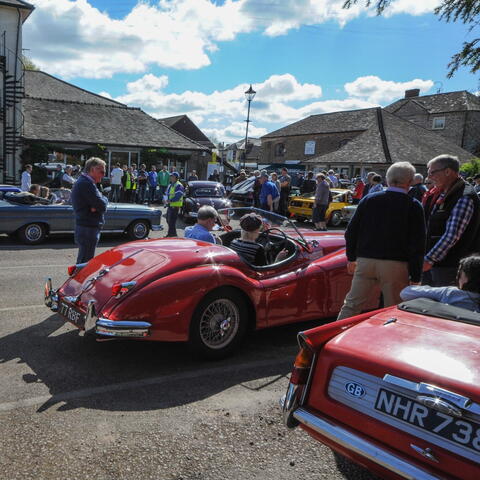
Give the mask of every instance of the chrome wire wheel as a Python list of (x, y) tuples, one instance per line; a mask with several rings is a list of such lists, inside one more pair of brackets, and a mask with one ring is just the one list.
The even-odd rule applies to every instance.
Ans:
[(216, 350), (224, 348), (236, 337), (239, 328), (240, 320), (240, 311), (237, 305), (232, 301), (226, 298), (220, 298), (210, 302), (201, 315), (199, 326), (199, 331), (201, 340), (208, 348)]
[(42, 237), (43, 231), (40, 225), (36, 224), (29, 224), (25, 230), (25, 236), (29, 242), (37, 242)]

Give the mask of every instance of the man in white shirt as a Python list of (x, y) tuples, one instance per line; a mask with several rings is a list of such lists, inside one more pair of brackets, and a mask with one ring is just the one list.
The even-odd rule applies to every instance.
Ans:
[(114, 169), (113, 168), (110, 175), (111, 181), (111, 196), (110, 200), (113, 202), (119, 202), (121, 193), (122, 179), (124, 172), (119, 163), (117, 163)]
[(61, 187), (65, 188), (72, 189), (74, 182), (75, 184), (75, 180), (72, 176), (72, 172), (73, 170), (71, 166), (67, 166), (61, 180)]
[(25, 169), (21, 177), (21, 190), (27, 192), (29, 191), (31, 184), (31, 179), (32, 165), (28, 164), (26, 166), (25, 164)]

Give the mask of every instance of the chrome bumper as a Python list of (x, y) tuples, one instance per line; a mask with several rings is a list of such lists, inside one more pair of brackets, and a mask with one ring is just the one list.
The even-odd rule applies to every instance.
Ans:
[(424, 470), (409, 463), (398, 456), (394, 455), (344, 428), (335, 424), (330, 421), (312, 414), (307, 410), (303, 408), (299, 408), (293, 412), (293, 417), (302, 424), (339, 445), (379, 465), (385, 469), (393, 472), (403, 478), (413, 480), (439, 480), (440, 477), (431, 474)]
[(152, 223), (151, 228), (151, 230), (154, 231), (159, 231), (163, 230), (163, 226), (159, 224), (160, 225), (153, 225)]
[[(80, 330), (80, 334), (90, 333), (95, 333), (100, 336), (104, 336), (112, 338), (144, 338), (150, 335), (151, 323), (142, 321), (114, 321), (107, 319), (98, 317), (95, 310), (95, 301), (89, 300), (85, 316), (85, 325), (83, 330)], [(57, 291), (52, 288), (52, 283), (51, 278), (48, 278), (45, 285), (44, 297), (45, 305), (50, 308), (53, 312), (57, 312), (59, 299)]]

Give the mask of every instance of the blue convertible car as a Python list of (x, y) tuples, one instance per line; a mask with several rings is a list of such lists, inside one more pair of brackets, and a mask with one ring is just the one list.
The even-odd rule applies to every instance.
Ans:
[[(25, 244), (38, 244), (44, 241), (48, 236), (58, 233), (74, 233), (74, 216), (73, 209), (69, 202), (69, 193), (66, 189), (67, 194), (64, 203), (45, 204), (29, 204), (21, 203), (22, 199), (14, 193), (2, 193), (0, 201), (0, 234), (16, 235)], [(105, 223), (102, 231), (110, 233), (125, 233), (131, 240), (138, 240), (146, 238), (151, 230), (161, 230), (161, 212), (158, 208), (154, 208), (141, 205), (131, 204), (113, 203), (108, 206), (105, 216)]]

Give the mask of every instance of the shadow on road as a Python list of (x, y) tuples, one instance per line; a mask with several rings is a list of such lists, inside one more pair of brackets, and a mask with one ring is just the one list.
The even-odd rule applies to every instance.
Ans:
[(34, 373), (22, 376), (25, 383), (44, 383), (52, 398), (40, 400), (39, 412), (57, 405), (58, 409), (86, 408), (113, 411), (147, 410), (167, 408), (201, 400), (236, 385), (268, 377), (275, 377), (273, 383), (289, 374), (296, 351), (296, 333), (300, 330), (313, 327), (315, 323), (311, 322), (265, 330), (252, 333), (236, 355), (221, 361), (212, 362), (194, 357), (185, 344), (137, 341), (118, 341), (96, 342), (93, 337), (79, 337), (76, 329), (63, 333), (64, 323), (57, 315), (51, 315), (42, 322), (0, 339), (0, 363), (16, 360), (26, 363)]

